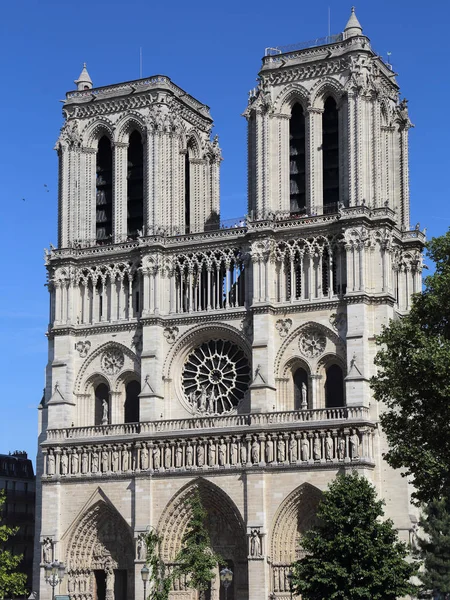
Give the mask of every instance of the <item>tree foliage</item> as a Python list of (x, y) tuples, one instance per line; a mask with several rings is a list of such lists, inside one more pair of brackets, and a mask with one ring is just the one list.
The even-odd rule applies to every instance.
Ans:
[(378, 518), (383, 516), (383, 501), (377, 500), (375, 488), (365, 479), (356, 473), (348, 475), (338, 475), (324, 494), (318, 509), (319, 524), (302, 535), (301, 544), (307, 555), (293, 565), (293, 585), (298, 594), (302, 594), (303, 600), (393, 600), (412, 592), (414, 587), (408, 582), (417, 569), (416, 564), (405, 560), (408, 553), (406, 545), (398, 541), (397, 533), (391, 520), (382, 521)]
[(202, 503), (199, 491), (197, 489), (186, 501), (191, 511), (191, 517), (182, 539), (182, 547), (176, 559), (178, 565), (177, 572), (188, 576), (188, 586), (199, 591), (199, 597), (203, 598), (206, 591), (215, 575), (214, 571), (217, 565), (222, 563), (222, 558), (212, 550), (209, 533), (205, 525), (207, 513)]
[(417, 539), (419, 555), (423, 559), (424, 571), (420, 573), (420, 578), (423, 584), (425, 590), (432, 590), (434, 596), (450, 594), (450, 498), (443, 498), (431, 502), (425, 507), (423, 516), (420, 522), (420, 526), (426, 535)]
[(411, 477), (416, 490), (414, 496), (418, 501), (429, 502), (442, 496), (450, 496), (450, 375), (450, 231), (444, 236), (432, 239), (427, 245), (428, 255), (436, 264), (435, 274), (426, 277), (424, 293), (414, 295), (410, 313), (384, 328), (377, 338), (380, 349), (375, 359), (379, 374), (371, 380), (375, 398), (386, 405), (386, 410), (381, 416), (381, 423), (389, 444), (385, 458), (392, 467), (404, 469), (404, 474)]
[(2, 600), (6, 596), (17, 596), (26, 594), (26, 575), (16, 571), (22, 559), (22, 555), (15, 555), (9, 550), (6, 547), (8, 540), (17, 533), (19, 527), (13, 528), (1, 523), (2, 519), (1, 516), (6, 499), (4, 492), (0, 492), (0, 597)]
[(149, 531), (145, 534), (146, 552), (146, 564), (149, 568), (150, 592), (148, 596), (148, 600), (168, 600), (173, 578), (166, 574), (165, 565), (160, 556), (160, 549), (161, 539), (158, 533), (154, 531)]

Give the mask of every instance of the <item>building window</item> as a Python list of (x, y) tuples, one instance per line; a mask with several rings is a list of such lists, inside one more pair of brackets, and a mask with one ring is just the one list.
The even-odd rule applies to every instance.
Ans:
[(184, 194), (184, 207), (185, 229), (185, 233), (190, 233), (191, 221), (191, 164), (190, 160), (192, 153), (192, 148), (188, 145), (187, 151), (185, 155), (185, 171)]
[(325, 394), (325, 404), (326, 408), (342, 407), (345, 405), (344, 398), (344, 381), (342, 368), (334, 363), (326, 369)]
[(136, 381), (130, 381), (126, 386), (125, 412), (124, 419), (125, 423), (134, 423), (139, 422), (139, 404), (140, 384)]
[(139, 231), (143, 230), (144, 208), (144, 190), (143, 167), (144, 157), (142, 139), (141, 134), (137, 131), (133, 131), (129, 138), (128, 157), (128, 167), (127, 178), (128, 182), (127, 197), (127, 232), (129, 237), (136, 237)]
[(98, 145), (96, 165), (96, 239), (99, 241), (106, 241), (111, 239), (112, 235), (112, 208), (113, 204), (112, 200), (113, 188), (112, 157), (111, 141), (104, 135), (99, 141)]
[(290, 151), (290, 212), (294, 214), (299, 213), (304, 213), (306, 209), (306, 180), (305, 175), (306, 171), (305, 132), (305, 118), (302, 106), (297, 103), (293, 106), (289, 125)]
[(323, 137), (322, 142), (323, 166), (323, 200), (324, 212), (329, 211), (334, 211), (337, 207), (339, 200), (339, 139), (338, 112), (336, 102), (333, 97), (328, 97), (325, 103), (322, 118), (322, 133)]
[(109, 415), (110, 412), (109, 407), (109, 387), (104, 383), (100, 383), (95, 389), (95, 425), (101, 425), (105, 424), (105, 415), (107, 416), (106, 421), (110, 422)]

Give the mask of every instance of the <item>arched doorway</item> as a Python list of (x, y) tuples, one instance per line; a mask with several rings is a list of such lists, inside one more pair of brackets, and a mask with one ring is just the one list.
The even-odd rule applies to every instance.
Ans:
[(135, 423), (139, 422), (139, 394), (141, 390), (140, 385), (138, 381), (130, 381), (126, 386), (125, 391), (126, 395), (125, 399), (124, 412), (124, 423)]
[(342, 407), (345, 405), (344, 394), (344, 380), (342, 368), (338, 364), (333, 364), (326, 368), (325, 393), (325, 404), (326, 408)]
[[(246, 532), (244, 524), (238, 510), (227, 494), (215, 485), (203, 479), (199, 479), (179, 491), (166, 508), (160, 520), (158, 530), (162, 536), (161, 554), (164, 561), (169, 565), (169, 569), (173, 569), (175, 565), (174, 560), (181, 548), (181, 541), (191, 516), (190, 507), (187, 501), (197, 488), (208, 515), (206, 525), (210, 536), (212, 549), (220, 555), (232, 570), (234, 575), (232, 584), (228, 590), (228, 600), (242, 600), (248, 598), (248, 576)], [(216, 576), (212, 581), (210, 589), (207, 594), (207, 600), (220, 600), (224, 598), (219, 579), (219, 571), (217, 567)], [(185, 582), (179, 579), (175, 579), (174, 584), (175, 591), (189, 591)], [(191, 596), (187, 595), (185, 600), (191, 600)], [(197, 597), (192, 594), (192, 600)]]
[(88, 509), (72, 530), (69, 539), (66, 559), (67, 575), (67, 590), (71, 600), (78, 600), (82, 598), (89, 600), (134, 600), (134, 543), (130, 528), (115, 508), (106, 501), (99, 500)]
[(272, 528), (270, 560), (271, 564), (271, 590), (274, 598), (287, 598), (289, 593), (289, 582), (287, 575), (291, 568), (292, 563), (302, 557), (301, 542), (301, 535), (317, 522), (316, 517), (317, 508), (321, 498), (321, 491), (306, 482), (291, 493), (282, 503), (275, 516)]

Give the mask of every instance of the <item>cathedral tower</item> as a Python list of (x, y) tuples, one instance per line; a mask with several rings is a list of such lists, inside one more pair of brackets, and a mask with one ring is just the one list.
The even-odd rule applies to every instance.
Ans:
[[(46, 600), (51, 593), (43, 578), (42, 563), (55, 558), (64, 562), (68, 572), (60, 590), (74, 600), (131, 600), (143, 593), (140, 571), (145, 561), (143, 534), (155, 526), (162, 536), (161, 557), (171, 572), (189, 517), (188, 497), (198, 488), (207, 510), (212, 545), (235, 573), (228, 600), (287, 598), (289, 565), (301, 554), (300, 536), (314, 522), (319, 496), (338, 472), (356, 469), (367, 476), (387, 502), (386, 511), (406, 539), (411, 529), (408, 484), (381, 459), (386, 445), (378, 427), (379, 409), (370, 392), (376, 336), (383, 324), (408, 310), (411, 294), (421, 289), (423, 233), (409, 227), (408, 134), (411, 123), (391, 68), (375, 54), (353, 11), (343, 33), (309, 43), (265, 50), (257, 88), (251, 91), (245, 115), (248, 122), (248, 214), (230, 225), (220, 221), (219, 178), (221, 154), (217, 138), (210, 139), (212, 123), (208, 107), (162, 76), (95, 88), (85, 66), (63, 106), (64, 122), (56, 147), (59, 157), (59, 242), (46, 256), (50, 297), (49, 356), (45, 393), (41, 404), (38, 467), (38, 529), (34, 589)], [(171, 600), (195, 598), (182, 579), (174, 579)], [(224, 598), (216, 576), (208, 593), (211, 600)]]

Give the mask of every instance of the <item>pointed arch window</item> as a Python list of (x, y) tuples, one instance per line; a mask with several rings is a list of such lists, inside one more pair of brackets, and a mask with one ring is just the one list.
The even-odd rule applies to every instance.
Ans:
[(326, 369), (325, 394), (325, 404), (326, 408), (342, 407), (345, 405), (344, 396), (344, 380), (342, 368), (338, 364), (333, 364)]
[(322, 116), (322, 144), (323, 166), (323, 200), (324, 212), (334, 211), (337, 207), (340, 199), (339, 194), (339, 124), (338, 111), (336, 102), (333, 97), (328, 97), (325, 102), (324, 109)]
[(289, 149), (290, 157), (290, 213), (304, 213), (306, 209), (306, 157), (305, 144), (306, 140), (305, 133), (305, 117), (303, 108), (298, 102), (293, 106), (289, 125), (289, 133), (290, 145)]
[(124, 416), (124, 423), (134, 423), (139, 422), (139, 395), (141, 390), (140, 385), (137, 381), (130, 381), (126, 386), (126, 394)]
[(110, 241), (112, 236), (112, 204), (113, 183), (112, 160), (112, 152), (111, 143), (108, 137), (104, 136), (99, 140), (96, 159), (96, 239), (101, 242)]
[(144, 219), (144, 190), (143, 167), (144, 159), (142, 138), (140, 132), (135, 130), (131, 134), (129, 140), (128, 152), (127, 191), (127, 232), (129, 237), (136, 237), (139, 231), (142, 231)]

